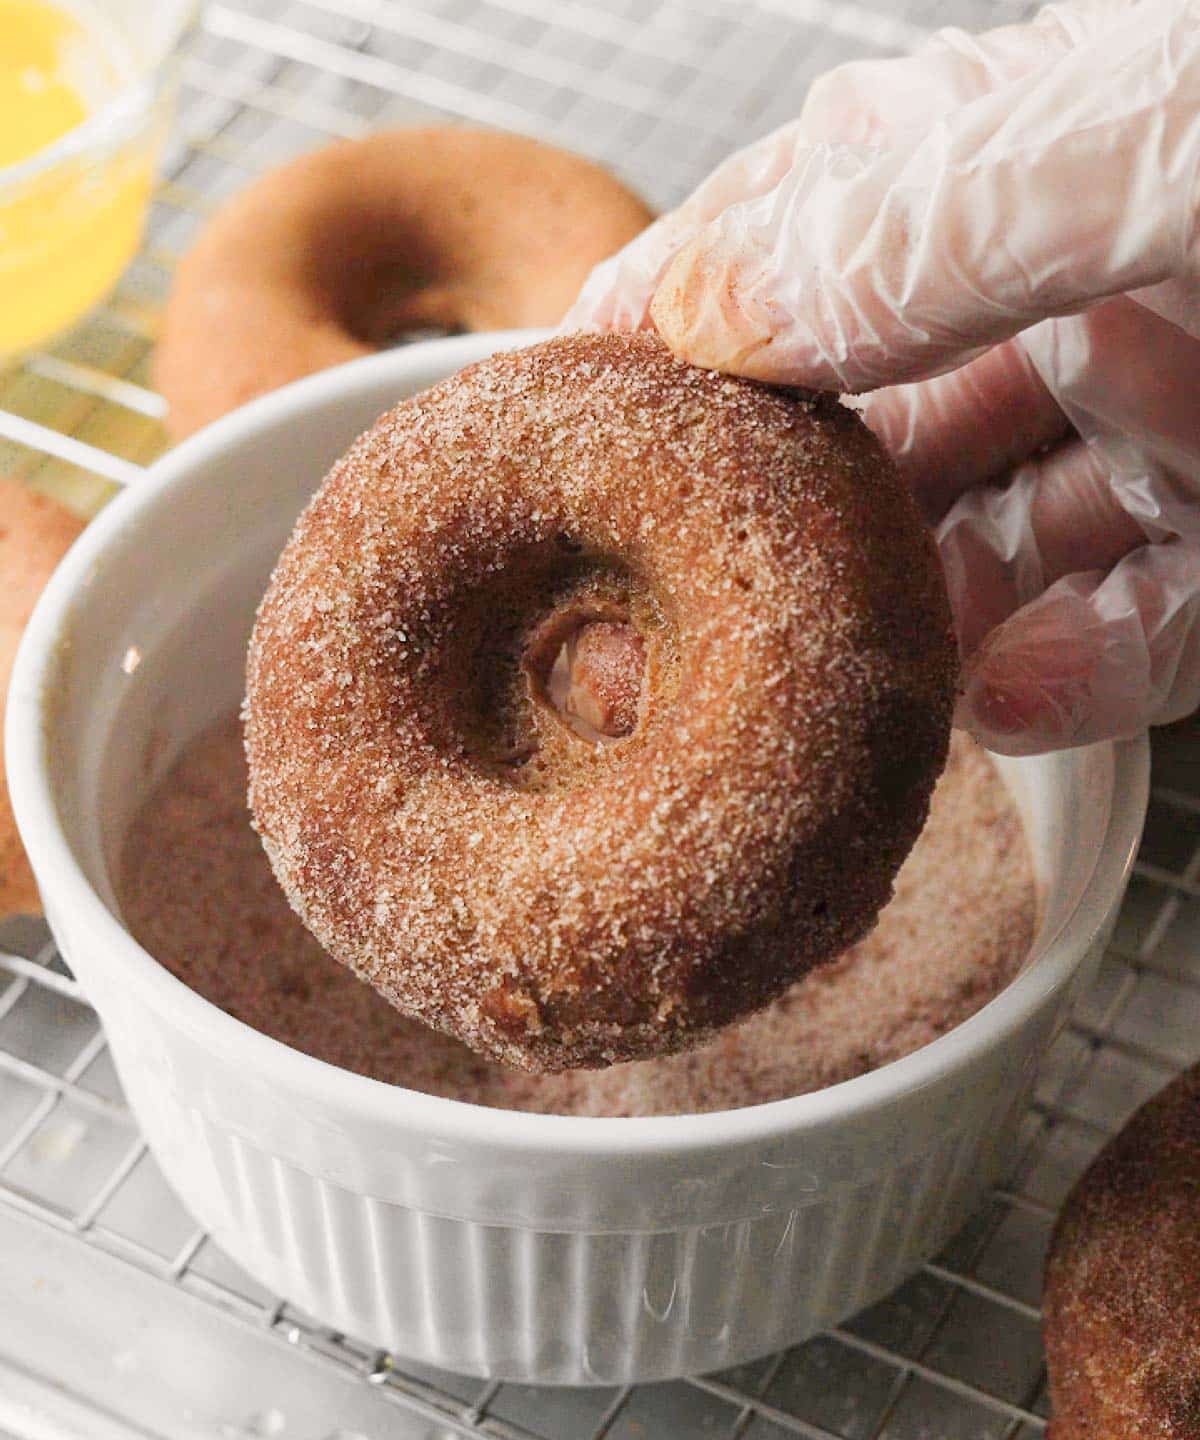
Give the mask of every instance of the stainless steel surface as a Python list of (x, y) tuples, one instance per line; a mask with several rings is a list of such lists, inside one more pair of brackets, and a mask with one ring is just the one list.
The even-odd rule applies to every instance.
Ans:
[[(1135, 879), (1102, 974), (1045, 1065), (1016, 1173), (940, 1258), (889, 1299), (836, 1332), (729, 1374), (626, 1390), (548, 1391), (446, 1375), (365, 1349), (260, 1290), (196, 1230), (160, 1177), (125, 1108), (98, 1023), (37, 924), (13, 921), (0, 937), (0, 1436), (206, 1436), (232, 1440), (443, 1440), (464, 1435), (506, 1440), (783, 1440), (1030, 1440), (1044, 1432), (1044, 1379), (1037, 1310), (1041, 1261), (1057, 1205), (1088, 1158), (1139, 1102), (1200, 1054), (1200, 729), (1193, 724), (1157, 738), (1152, 812)], [(261, 169), (332, 137), (440, 116), (523, 129), (595, 156), (664, 207), (674, 203), (725, 151), (794, 114), (810, 78), (841, 59), (904, 49), (937, 24), (986, 25), (1030, 12), (1023, 0), (758, 0), (317, 0), (303, 5), (244, 0), (211, 5), (183, 60), (179, 120), (142, 255), (108, 303), (63, 340), (0, 375), (0, 469), (87, 510), (116, 483), (131, 483), (164, 443), (146, 367), (172, 266), (215, 203)]]

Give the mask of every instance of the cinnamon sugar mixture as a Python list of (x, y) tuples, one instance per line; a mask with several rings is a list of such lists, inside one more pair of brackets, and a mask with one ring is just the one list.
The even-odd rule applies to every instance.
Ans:
[(813, 1090), (860, 1074), (911, 1052), (973, 1014), (1015, 975), (1032, 937), (1036, 910), (1035, 884), (1019, 818), (987, 756), (958, 732), (925, 830), (900, 873), (894, 897), (873, 933), (837, 960), (805, 978), (765, 1010), (689, 1054), (542, 1077), (508, 1070), (397, 1013), (383, 998), (326, 955), (289, 908), (249, 821), (245, 800), (247, 780), (238, 723), (232, 718), (195, 739), (144, 805), (125, 843), (120, 886), (125, 923), (141, 944), (180, 979), (219, 1007), (267, 1035), (335, 1065), (413, 1089), (489, 1106), (584, 1115), (634, 1115), (709, 1111), (763, 1102)]

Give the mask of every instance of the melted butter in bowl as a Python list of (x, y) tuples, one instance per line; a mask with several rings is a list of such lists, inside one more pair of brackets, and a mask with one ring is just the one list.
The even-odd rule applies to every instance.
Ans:
[[(76, 320), (107, 293), (138, 249), (166, 119), (165, 89), (159, 73), (169, 31), (180, 29), (192, 7), (186, 0), (120, 7), (126, 26), (115, 24), (116, 7), (101, 3), (84, 8), (48, 0), (0, 0), (0, 359), (44, 341)], [(124, 33), (143, 20), (142, 35)]]

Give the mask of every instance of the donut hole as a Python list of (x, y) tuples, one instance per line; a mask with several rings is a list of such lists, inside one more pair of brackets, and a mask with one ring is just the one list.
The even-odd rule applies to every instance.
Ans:
[(600, 608), (583, 604), (556, 612), (532, 639), (523, 664), (534, 699), (554, 718), (590, 744), (613, 744), (633, 733), (637, 725), (645, 675), (645, 641), (628, 614), (613, 607)]
[(370, 197), (359, 197), (347, 208), (325, 208), (314, 218), (308, 239), (312, 249), (312, 294), (325, 319), (359, 344), (378, 350), (420, 338), (463, 334), (474, 327), (471, 303), (446, 256), (431, 245), (429, 237), (409, 228), (397, 234), (394, 217), (382, 211)]
[(390, 263), (357, 265), (354, 285), (341, 281), (343, 288), (337, 299), (338, 318), (343, 327), (358, 341), (375, 349), (383, 349), (418, 340), (454, 336), (469, 332), (461, 298), (449, 284), (439, 283), (437, 276), (419, 265)]
[(371, 341), (378, 349), (387, 349), (437, 339), (449, 338), (470, 333), (464, 326), (425, 325), (398, 321), (394, 327), (387, 330), (381, 337)]
[(507, 558), (504, 565), (470, 593), (446, 628), (449, 638), (441, 664), (449, 706), (450, 742), (467, 762), (503, 783), (534, 791), (570, 789), (595, 782), (606, 768), (619, 763), (668, 709), (677, 690), (676, 635), (646, 580), (617, 558), (594, 552), (574, 536), (558, 534)]

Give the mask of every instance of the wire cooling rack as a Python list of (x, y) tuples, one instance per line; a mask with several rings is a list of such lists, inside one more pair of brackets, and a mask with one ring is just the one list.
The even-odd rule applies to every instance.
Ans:
[[(1054, 1214), (1073, 1178), (1134, 1107), (1200, 1054), (1200, 727), (1194, 723), (1156, 737), (1153, 804), (1132, 887), (1098, 982), (1049, 1056), (1024, 1131), (1018, 1168), (943, 1255), (883, 1303), (838, 1329), (766, 1360), (712, 1377), (625, 1389), (557, 1391), (464, 1379), (381, 1354), (325, 1328), (245, 1277), (188, 1218), (160, 1176), (124, 1104), (97, 1021), (38, 922), (10, 922), (0, 934), (0, 1412), (0, 1437), (216, 1437), (220, 1440), (437, 1440), (486, 1436), (496, 1440), (1032, 1440), (1044, 1432), (1046, 1408), (1037, 1310), (1041, 1264)], [(89, 513), (117, 484), (132, 483), (165, 443), (146, 368), (172, 266), (218, 201), (265, 167), (329, 139), (437, 116), (535, 133), (604, 162), (661, 207), (673, 205), (724, 152), (793, 115), (811, 78), (840, 59), (907, 49), (940, 23), (976, 28), (1027, 14), (1021, 0), (371, 0), (223, 0), (208, 7), (182, 58), (179, 115), (142, 253), (110, 300), (66, 338), (0, 373), (0, 469)]]

